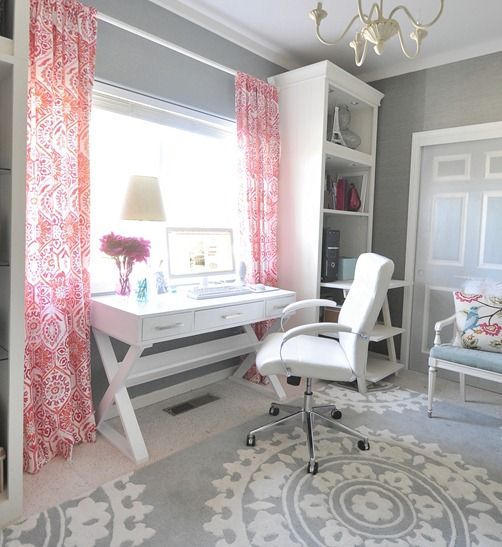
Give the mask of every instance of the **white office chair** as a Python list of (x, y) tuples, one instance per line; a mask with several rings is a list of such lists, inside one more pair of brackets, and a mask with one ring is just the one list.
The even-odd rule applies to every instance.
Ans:
[[(364, 435), (333, 420), (341, 419), (341, 412), (334, 406), (314, 407), (312, 399), (312, 379), (348, 382), (356, 380), (360, 392), (366, 393), (366, 368), (369, 338), (383, 304), (394, 269), (393, 261), (376, 254), (366, 253), (359, 256), (356, 266), (354, 280), (340, 311), (338, 323), (316, 323), (299, 326), (282, 333), (275, 333), (267, 336), (257, 354), (256, 365), (262, 375), (287, 374), (288, 382), (298, 386), (301, 377), (307, 378), (302, 408), (272, 403), (268, 413), (276, 416), (281, 408), (294, 409), (295, 413), (248, 432), (246, 445), (255, 446), (255, 434), (283, 423), (297, 416), (301, 416), (307, 436), (309, 454), (308, 473), (316, 474), (318, 469), (313, 438), (314, 416), (335, 428), (359, 438), (358, 447), (362, 450), (369, 450), (369, 440)], [(335, 307), (334, 301), (321, 299), (299, 301), (284, 308), (281, 323), (299, 309), (315, 306)], [(331, 418), (317, 411), (322, 408), (330, 411)], [(318, 337), (319, 333), (326, 336), (338, 335), (339, 341), (329, 337)]]

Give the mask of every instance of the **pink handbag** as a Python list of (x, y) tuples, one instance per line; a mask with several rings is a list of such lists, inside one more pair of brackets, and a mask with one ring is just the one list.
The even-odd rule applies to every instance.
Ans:
[(348, 191), (348, 203), (347, 210), (352, 211), (358, 211), (361, 206), (361, 200), (357, 189), (354, 184), (350, 184)]

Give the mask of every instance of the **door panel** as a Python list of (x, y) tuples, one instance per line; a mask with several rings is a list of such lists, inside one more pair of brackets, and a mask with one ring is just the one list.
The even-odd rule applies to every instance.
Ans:
[(480, 235), (480, 252), (479, 267), (487, 269), (502, 269), (502, 245), (499, 238), (502, 233), (502, 191), (500, 192), (486, 192), (483, 196), (483, 204), (482, 223)]
[(485, 178), (489, 179), (493, 178), (496, 179), (500, 179), (502, 176), (502, 151), (493, 151), (486, 153), (486, 169)]
[[(454, 310), (452, 291), (460, 289), (467, 278), (489, 279), (502, 282), (502, 138), (422, 147), (414, 282), (409, 367), (426, 372), (428, 354), (434, 339), (433, 323), (452, 314)], [(453, 329), (444, 335), (444, 342), (453, 339)]]
[(432, 264), (442, 265), (463, 265), (464, 261), (465, 237), (465, 225), (467, 202), (467, 194), (456, 193), (458, 194), (437, 194), (432, 199), (433, 217), (431, 225), (429, 262)]

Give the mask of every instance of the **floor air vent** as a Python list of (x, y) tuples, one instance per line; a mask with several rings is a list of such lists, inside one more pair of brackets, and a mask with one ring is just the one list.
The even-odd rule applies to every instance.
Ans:
[(174, 406), (163, 409), (167, 413), (175, 416), (207, 404), (220, 399), (220, 398), (210, 394), (206, 394), (199, 397), (194, 398)]

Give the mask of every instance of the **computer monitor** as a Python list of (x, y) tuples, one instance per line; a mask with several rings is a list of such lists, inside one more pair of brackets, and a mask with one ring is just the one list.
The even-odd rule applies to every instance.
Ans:
[(233, 230), (224, 228), (218, 229), (188, 228), (167, 228), (168, 263), (169, 277), (174, 278), (230, 274), (235, 272), (235, 266), (233, 240)]

